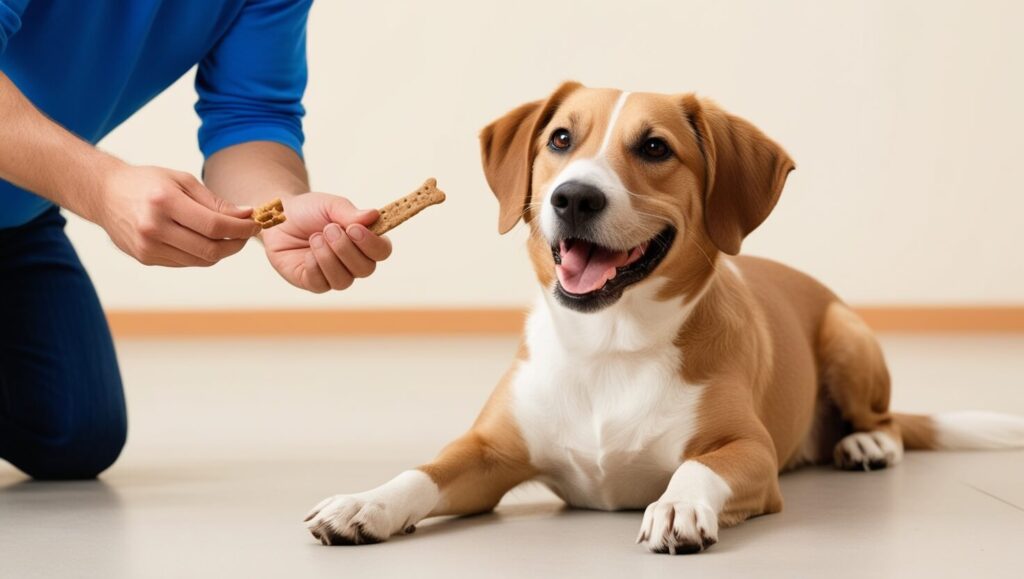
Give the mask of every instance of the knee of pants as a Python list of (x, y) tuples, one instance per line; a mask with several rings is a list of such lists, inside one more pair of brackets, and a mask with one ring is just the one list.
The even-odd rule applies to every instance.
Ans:
[(39, 480), (77, 480), (94, 478), (112, 465), (118, 457), (126, 441), (127, 431), (126, 417), (122, 414), (109, 417), (101, 424), (90, 424), (80, 428), (75, 428), (35, 441), (19, 451), (16, 457), (8, 457), (12, 464), (33, 478)]

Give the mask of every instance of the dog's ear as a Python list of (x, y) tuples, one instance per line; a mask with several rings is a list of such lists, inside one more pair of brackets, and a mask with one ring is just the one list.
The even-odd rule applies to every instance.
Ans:
[(777, 203), (788, 175), (796, 166), (783, 148), (765, 135), (748, 121), (727, 113), (713, 103), (686, 94), (682, 105), (695, 132), (705, 161), (704, 223), (711, 240), (723, 252), (734, 256), (739, 252), (743, 239), (764, 221)]
[(512, 229), (523, 215), (531, 197), (532, 166), (536, 153), (536, 141), (538, 134), (547, 124), (566, 97), (582, 85), (575, 82), (565, 82), (548, 99), (524, 104), (496, 120), (483, 129), (480, 136), (482, 161), (487, 182), (499, 202), (499, 233), (505, 233)]

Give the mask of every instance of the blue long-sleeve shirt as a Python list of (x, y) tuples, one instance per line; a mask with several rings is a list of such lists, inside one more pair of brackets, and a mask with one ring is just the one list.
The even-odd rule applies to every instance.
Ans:
[[(305, 33), (310, 0), (0, 0), (0, 68), (35, 106), (64, 127), (94, 144), (198, 63), (196, 112), (200, 115), (199, 146), (206, 158), (224, 147), (261, 139), (281, 143), (301, 154), (303, 107), (301, 101), (307, 79)], [(25, 224), (50, 206), (49, 202), (0, 179), (0, 228)]]

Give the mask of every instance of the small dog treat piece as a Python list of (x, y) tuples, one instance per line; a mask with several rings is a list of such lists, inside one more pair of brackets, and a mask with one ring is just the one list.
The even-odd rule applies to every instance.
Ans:
[(283, 212), (283, 205), (280, 199), (275, 199), (265, 204), (254, 209), (251, 217), (260, 225), (262, 229), (268, 229), (286, 221), (286, 217)]
[(435, 178), (430, 178), (417, 190), (385, 206), (379, 210), (380, 216), (368, 229), (376, 235), (382, 235), (409, 219), (427, 207), (444, 202), (445, 198), (444, 192), (436, 188), (436, 182)]

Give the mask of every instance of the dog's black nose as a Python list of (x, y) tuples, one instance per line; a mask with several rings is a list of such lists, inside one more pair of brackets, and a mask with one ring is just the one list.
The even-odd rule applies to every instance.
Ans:
[(575, 181), (569, 181), (558, 186), (552, 193), (551, 202), (557, 216), (568, 225), (575, 228), (583, 225), (596, 218), (607, 205), (607, 199), (604, 193), (595, 186)]

